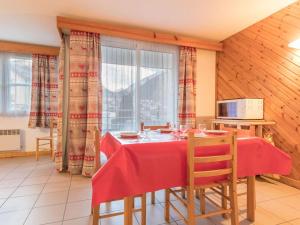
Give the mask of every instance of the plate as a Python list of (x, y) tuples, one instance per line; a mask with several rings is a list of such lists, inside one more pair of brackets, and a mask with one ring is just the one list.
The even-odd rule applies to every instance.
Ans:
[(208, 135), (204, 133), (204, 132), (202, 133), (196, 133), (195, 132), (194, 137), (206, 137)]
[(166, 128), (164, 129), (160, 129), (160, 133), (170, 133), (174, 131), (171, 129)]
[(181, 133), (179, 136), (180, 138), (185, 139), (189, 136), (188, 135), (187, 133)]
[(207, 134), (220, 135), (226, 134), (229, 132), (225, 130), (207, 130), (203, 132)]
[(138, 133), (136, 132), (121, 132), (120, 134), (121, 138), (137, 138), (138, 137)]

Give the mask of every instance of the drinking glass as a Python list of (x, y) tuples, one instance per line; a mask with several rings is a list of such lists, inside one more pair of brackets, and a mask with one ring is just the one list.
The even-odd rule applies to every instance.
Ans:
[(207, 128), (206, 129), (206, 124), (198, 124), (198, 130), (202, 135), (204, 132)]
[(175, 132), (177, 132), (179, 129), (178, 123), (176, 121), (175, 123), (171, 123), (170, 126), (171, 129)]
[(187, 125), (180, 125), (180, 132), (184, 134), (187, 133), (187, 132), (189, 128), (189, 126)]
[(145, 140), (146, 139), (150, 139), (150, 138), (149, 134), (151, 130), (148, 128), (147, 128), (143, 130)]

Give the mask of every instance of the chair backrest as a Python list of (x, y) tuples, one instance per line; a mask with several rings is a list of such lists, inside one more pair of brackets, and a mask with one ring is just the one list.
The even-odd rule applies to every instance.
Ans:
[[(227, 135), (217, 136), (194, 137), (194, 135), (191, 131), (188, 136), (188, 155), (187, 159), (188, 171), (188, 184), (193, 187), (195, 184), (195, 179), (212, 177), (223, 176), (230, 176), (235, 182), (237, 178), (237, 149), (236, 132)], [(214, 151), (210, 152), (208, 147), (207, 151), (211, 153), (199, 156), (199, 154), (195, 154), (195, 150), (197, 147), (220, 146), (220, 150), (222, 145), (226, 145), (227, 150), (229, 146), (229, 151), (222, 152)], [(227, 166), (224, 168), (219, 168), (213, 167), (212, 169), (202, 170), (196, 170), (195, 168), (196, 164), (207, 164), (218, 163), (221, 162), (225, 162)], [(205, 150), (203, 147), (199, 151), (202, 149)]]
[(142, 121), (140, 126), (142, 132), (144, 129), (156, 130), (159, 129), (170, 128), (170, 123), (168, 122), (164, 125), (152, 125), (154, 126), (146, 125), (148, 126), (144, 125), (144, 121), (143, 123)]
[(50, 136), (52, 139), (54, 132), (54, 128), (57, 128), (57, 124), (56, 120), (52, 119), (50, 119), (50, 127), (49, 125), (50, 131)]

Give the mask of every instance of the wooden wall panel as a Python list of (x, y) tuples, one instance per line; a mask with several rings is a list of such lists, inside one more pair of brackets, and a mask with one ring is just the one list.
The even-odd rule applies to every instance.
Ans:
[(289, 154), (290, 154), (293, 160), (293, 169), (289, 177), (300, 181), (300, 50), (293, 49), (288, 47), (289, 43), (294, 40), (300, 38), (300, 1), (299, 1), (223, 41), (224, 45), (224, 52), (217, 52), (217, 98), (222, 99), (246, 97), (252, 98), (264, 98), (265, 102), (265, 119), (276, 121), (277, 125), (269, 128), (274, 134), (275, 144)]

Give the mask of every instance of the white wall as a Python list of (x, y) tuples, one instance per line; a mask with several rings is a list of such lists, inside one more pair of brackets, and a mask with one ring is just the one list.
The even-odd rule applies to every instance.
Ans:
[(216, 67), (216, 52), (212, 51), (203, 50), (197, 49), (197, 70), (196, 93), (196, 117), (215, 117), (215, 103), (216, 79), (216, 75), (215, 71)]
[(21, 129), (21, 144), (22, 150), (30, 151), (34, 151), (35, 149), (35, 138), (37, 137), (48, 136), (49, 134), (49, 129), (42, 129), (38, 128), (32, 129), (33, 128), (28, 128), (28, 117), (0, 117), (0, 129)]

